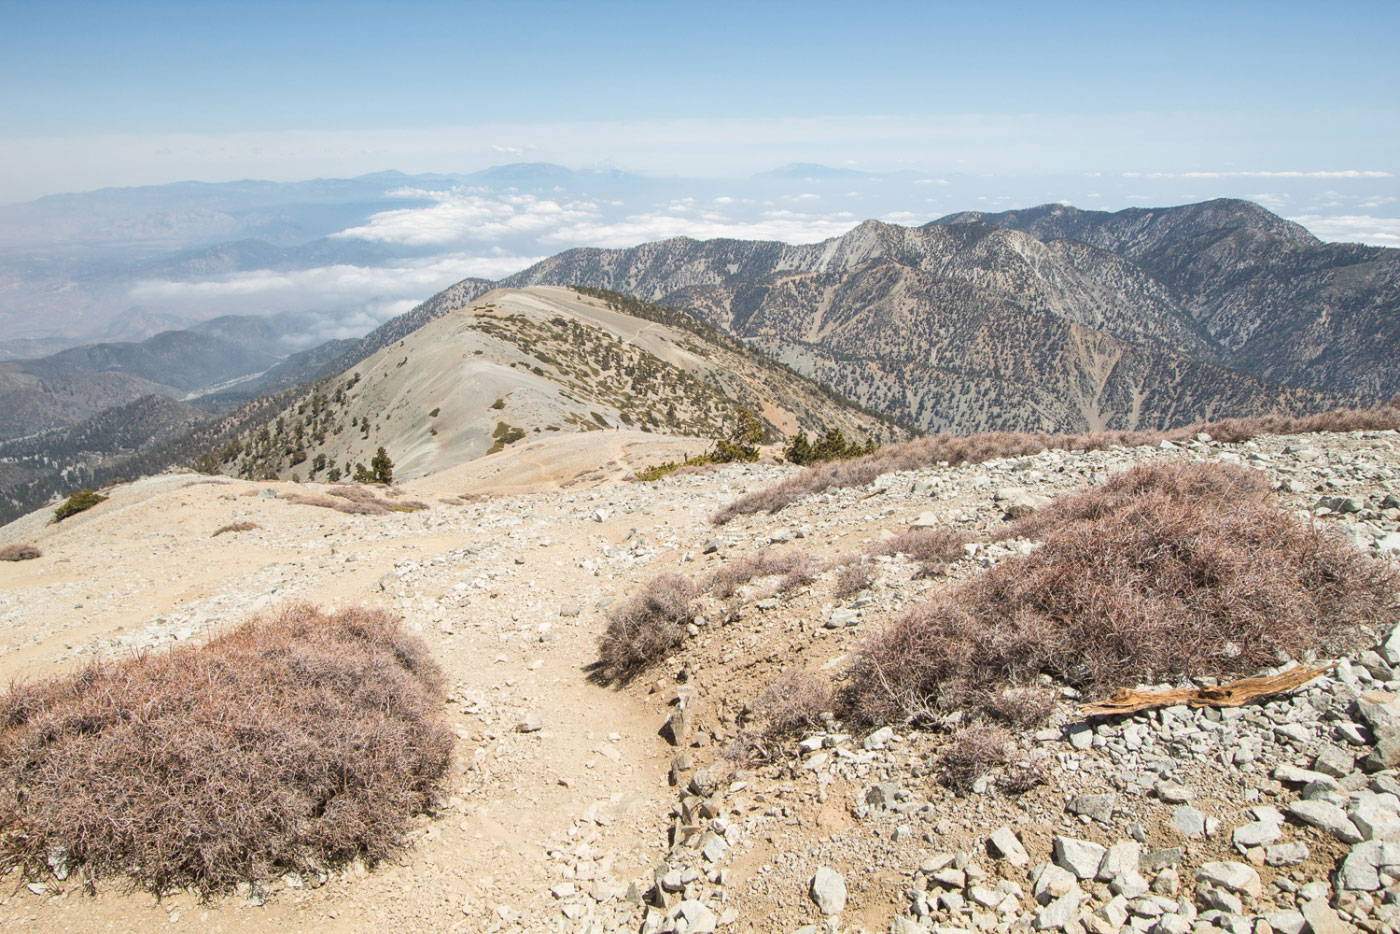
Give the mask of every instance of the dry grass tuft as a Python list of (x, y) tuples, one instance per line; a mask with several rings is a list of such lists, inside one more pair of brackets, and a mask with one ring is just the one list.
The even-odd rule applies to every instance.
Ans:
[(805, 470), (783, 481), (744, 496), (720, 509), (711, 519), (716, 524), (723, 524), (738, 516), (763, 512), (774, 513), (805, 496), (829, 489), (866, 485), (885, 472), (922, 469), (939, 464), (971, 464), (999, 458), (1027, 456), (1051, 449), (1086, 451), (1154, 444), (1163, 440), (1182, 441), (1204, 431), (1217, 441), (1235, 443), (1266, 434), (1291, 434), (1400, 429), (1400, 406), (1386, 405), (1370, 409), (1342, 409), (1305, 417), (1267, 416), (1231, 419), (1165, 431), (1123, 431), (1068, 435), (1033, 433), (996, 432), (967, 436), (943, 434), (888, 446), (860, 459), (825, 464)]
[(1376, 620), (1391, 610), (1399, 577), (1391, 567), (1368, 557), (1340, 538), (1282, 512), (1242, 467), (1144, 465), (1098, 489), (1075, 495), (1043, 510), (1068, 516), (1032, 554), (1009, 558), (941, 597), (911, 609), (862, 647), (852, 667), (849, 700), (855, 715), (873, 722), (959, 707), (993, 715), (1006, 689), (1034, 686), (1037, 675), (1048, 674), (1094, 696), (1145, 681), (1250, 673), (1312, 650), (1332, 654), (1360, 646), (1359, 624)]
[(753, 714), (763, 723), (763, 737), (772, 742), (799, 731), (816, 729), (822, 725), (821, 713), (831, 710), (832, 692), (829, 683), (821, 677), (801, 668), (794, 668), (786, 672), (768, 686), (752, 705)]
[(14, 562), (37, 559), (42, 557), (42, 551), (36, 546), (26, 543), (17, 543), (0, 547), (0, 561), (7, 561)]
[(454, 740), (440, 718), (441, 676), (423, 644), (386, 612), (351, 608), (331, 616), (307, 605), (295, 605), (251, 621), (201, 647), (187, 647), (117, 663), (94, 663), (76, 675), (14, 688), (0, 699), (0, 866), (38, 878), (57, 853), (90, 885), (107, 874), (128, 874), (138, 886), (159, 893), (190, 885), (205, 894), (292, 871), (317, 873), (357, 857), (378, 861), (398, 845), (410, 817), (434, 803)]
[(920, 564), (919, 576), (930, 576), (941, 571), (948, 565), (963, 558), (965, 554), (964, 545), (972, 539), (965, 534), (948, 528), (918, 528), (908, 530), (882, 542), (877, 543), (870, 548), (870, 555), (884, 555), (905, 554)]
[(976, 726), (958, 731), (940, 757), (941, 778), (950, 788), (963, 793), (970, 792), (977, 780), (994, 768), (1004, 765), (1007, 761), (1006, 747), (1011, 738), (1010, 732), (996, 727)]
[(608, 613), (609, 623), (599, 643), (600, 658), (605, 670), (615, 679), (628, 680), (645, 668), (663, 659), (684, 641), (686, 628), (694, 617), (693, 602), (697, 595), (695, 585), (682, 574), (661, 574), (651, 580), (642, 591)]
[(704, 582), (703, 589), (723, 599), (731, 597), (745, 584), (757, 578), (783, 575), (778, 592), (785, 592), (812, 581), (820, 568), (809, 555), (793, 549), (780, 550), (769, 548), (764, 548), (758, 551), (735, 559), (712, 573)]
[(239, 521), (222, 526), (212, 533), (212, 537), (216, 537), (223, 534), (250, 531), (261, 528), (258, 524), (250, 521)]
[(843, 560), (836, 576), (834, 595), (839, 599), (851, 596), (869, 588), (873, 584), (874, 574), (869, 563), (857, 556), (846, 556), (850, 560)]

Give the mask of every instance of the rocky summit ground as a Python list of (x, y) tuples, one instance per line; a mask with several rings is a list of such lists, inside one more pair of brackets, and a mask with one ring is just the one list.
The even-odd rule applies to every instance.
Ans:
[[(44, 881), (2, 880), (0, 928), (54, 931), (418, 931), (879, 932), (1067, 930), (1254, 934), (1400, 929), (1400, 640), (1378, 619), (1368, 649), (1296, 691), (1238, 709), (1171, 707), (1123, 718), (1086, 721), (1067, 692), (1046, 727), (1016, 735), (1012, 760), (1045, 780), (1015, 795), (997, 770), (960, 795), (940, 783), (937, 764), (949, 734), (900, 725), (860, 734), (831, 719), (762, 759), (734, 757), (749, 705), (790, 667), (837, 673), (857, 645), (907, 605), (1035, 543), (974, 547), (942, 577), (922, 578), (904, 556), (875, 557), (870, 587), (838, 598), (833, 561), (918, 524), (990, 530), (1013, 498), (1056, 497), (1149, 458), (1243, 463), (1269, 473), (1283, 503), (1393, 561), (1400, 548), (1400, 435), (1386, 432), (1269, 437), (1231, 446), (1210, 441), (1075, 454), (1065, 452), (882, 476), (866, 487), (827, 491), (775, 515), (745, 516), (717, 529), (707, 518), (738, 495), (786, 476), (793, 468), (769, 464), (730, 466), (638, 484), (624, 479), (637, 466), (685, 456), (705, 445), (624, 431), (538, 441), (407, 483), (384, 498), (426, 503), (423, 510), (359, 516), (284, 498), (316, 487), (170, 474), (115, 488), (107, 502), (55, 526), (40, 512), (0, 529), (0, 543), (33, 542), (44, 557), (0, 566), (0, 677), (28, 679), (71, 670), (93, 655), (124, 655), (200, 639), (280, 601), (391, 607), (424, 637), (449, 678), (448, 720), (459, 738), (442, 808), (421, 817), (396, 861), (244, 887), (206, 902), (182, 891), (158, 900), (108, 880), (88, 896), (61, 862)], [(624, 685), (601, 684), (594, 664), (608, 609), (663, 571), (701, 577), (763, 547), (799, 550), (817, 563), (814, 579), (779, 593), (775, 577), (751, 581), (725, 600), (711, 596), (673, 658)], [(257, 527), (213, 536), (234, 522)]]

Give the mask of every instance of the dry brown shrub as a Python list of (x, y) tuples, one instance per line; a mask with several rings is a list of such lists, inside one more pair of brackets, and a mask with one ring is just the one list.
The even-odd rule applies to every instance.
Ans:
[(918, 528), (910, 529), (891, 538), (873, 545), (868, 552), (872, 555), (887, 555), (906, 554), (920, 564), (920, 576), (932, 575), (965, 556), (964, 545), (972, 539), (965, 534), (948, 528)]
[(411, 817), (433, 804), (450, 759), (453, 737), (441, 720), (442, 678), (421, 642), (384, 611), (352, 609), (330, 615), (303, 604), (242, 625), (202, 647), (191, 646), (120, 662), (95, 662), (75, 675), (17, 687), (0, 699), (0, 866), (35, 878), (47, 873), (50, 854), (63, 853), (90, 886), (103, 875), (129, 875), (137, 886), (159, 893), (190, 885), (205, 894), (292, 871), (316, 873), (360, 856), (373, 863), (395, 849)]
[(887, 446), (866, 457), (808, 468), (778, 483), (750, 493), (721, 508), (710, 521), (721, 525), (740, 515), (777, 511), (805, 496), (833, 488), (864, 486), (886, 472), (916, 470), (940, 464), (980, 463), (991, 459), (1026, 456), (1051, 449), (1083, 451), (1154, 444), (1163, 440), (1182, 441), (1204, 432), (1221, 442), (1239, 442), (1264, 434), (1293, 434), (1400, 429), (1400, 407), (1385, 405), (1367, 409), (1340, 409), (1306, 417), (1266, 416), (1222, 420), (1165, 431), (1118, 431), (1076, 434), (994, 432), (968, 436), (942, 434)]
[(1055, 706), (1055, 693), (1049, 689), (1037, 687), (1009, 687), (990, 697), (987, 703), (988, 711), (1006, 723), (1019, 728), (1025, 728), (1037, 725), (1047, 719)]
[(1311, 650), (1333, 654), (1361, 646), (1358, 624), (1375, 621), (1390, 610), (1399, 578), (1391, 567), (1366, 556), (1341, 538), (1282, 512), (1258, 486), (1239, 482), (1235, 469), (1207, 468), (1241, 497), (1229, 502), (1181, 494), (1203, 483), (1199, 467), (1164, 464), (1137, 469), (1151, 471), (1152, 481), (1132, 480), (1139, 492), (1123, 497), (1121, 482), (1079, 496), (1105, 495), (1117, 505), (1106, 513), (1081, 498), (1071, 515), (1084, 515), (1047, 532), (1041, 549), (1008, 559), (946, 594), (913, 608), (862, 646), (852, 667), (848, 699), (855, 714), (871, 722), (961, 706), (988, 713), (1005, 688), (1030, 686), (1045, 673), (1094, 696), (1145, 681), (1250, 673)]
[[(417, 500), (404, 500), (400, 502), (391, 502), (380, 498), (372, 491), (361, 486), (349, 485), (338, 485), (326, 491), (332, 496), (340, 498), (364, 508), (356, 509), (348, 508), (343, 504), (337, 504), (331, 507), (343, 512), (355, 514), (381, 514), (388, 511), (409, 513), (431, 508), (428, 504)], [(405, 495), (402, 490), (390, 489), (385, 495), (397, 498)]]
[(37, 559), (42, 557), (42, 551), (36, 546), (25, 542), (0, 546), (0, 561), (7, 561), (14, 562)]
[(697, 594), (694, 584), (684, 575), (669, 573), (654, 577), (642, 591), (608, 613), (609, 623), (599, 643), (600, 660), (612, 678), (627, 681), (645, 668), (663, 659), (684, 641), (687, 624), (694, 618), (693, 602)]
[(843, 598), (851, 596), (868, 588), (873, 584), (874, 576), (870, 564), (857, 556), (849, 556), (852, 560), (843, 562), (836, 576), (834, 595), (838, 598)]
[(222, 526), (212, 533), (212, 537), (216, 537), (223, 534), (250, 531), (261, 528), (258, 524), (250, 521), (239, 521)]
[(763, 723), (763, 736), (770, 741), (801, 731), (818, 728), (822, 724), (821, 713), (831, 710), (832, 692), (828, 681), (806, 669), (795, 668), (787, 671), (767, 687), (752, 705), (753, 715)]
[(1268, 495), (1271, 485), (1266, 474), (1252, 469), (1222, 464), (1180, 464), (1165, 467), (1160, 464), (1147, 463), (1114, 475), (1100, 486), (1063, 496), (1027, 516), (1004, 525), (996, 531), (996, 539), (1038, 538), (1047, 531), (1075, 521), (1096, 519), (1122, 509), (1138, 498), (1149, 492), (1210, 508), (1227, 509), (1238, 500), (1260, 500)]
[(940, 757), (941, 777), (945, 784), (957, 791), (965, 793), (971, 791), (976, 781), (992, 769), (1005, 764), (1007, 760), (1006, 746), (1012, 736), (1005, 730), (997, 727), (975, 726), (957, 732)]
[(293, 504), (313, 506), (330, 509), (351, 515), (383, 515), (390, 511), (383, 504), (295, 493), (279, 494), (279, 498)]
[(998, 783), (998, 787), (1005, 793), (1016, 796), (1023, 794), (1038, 786), (1051, 784), (1052, 772), (1048, 759), (1037, 759), (1022, 762), (1009, 768)]
[(818, 571), (818, 567), (809, 556), (794, 549), (779, 550), (771, 548), (765, 548), (734, 560), (713, 572), (704, 582), (703, 589), (723, 599), (731, 597), (745, 584), (757, 578), (785, 575), (779, 590), (787, 590), (812, 580)]

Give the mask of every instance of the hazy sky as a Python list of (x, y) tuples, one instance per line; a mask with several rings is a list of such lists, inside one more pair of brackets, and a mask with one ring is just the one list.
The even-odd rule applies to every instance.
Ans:
[(518, 158), (666, 173), (716, 175), (749, 173), (794, 160), (878, 170), (973, 171), (1028, 175), (1092, 171), (1397, 171), (1400, 113), (1395, 101), (1400, 3), (1202, 3), (664, 2), (242, 2), (4, 2), (0, 45), (0, 200), (15, 201), (55, 191), (182, 179), (299, 178), (379, 171), (468, 171)]

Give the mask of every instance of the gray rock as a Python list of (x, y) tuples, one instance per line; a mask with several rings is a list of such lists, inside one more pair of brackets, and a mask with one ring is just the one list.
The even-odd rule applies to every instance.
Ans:
[(1306, 926), (1306, 920), (1300, 911), (1293, 910), (1284, 910), (1265, 913), (1262, 917), (1276, 934), (1302, 934)]
[(542, 721), (539, 715), (534, 713), (527, 713), (521, 715), (518, 720), (515, 728), (517, 732), (524, 733), (530, 733), (542, 730)]
[(1345, 889), (1356, 891), (1376, 891), (1383, 885), (1382, 870), (1391, 871), (1400, 866), (1400, 843), (1391, 843), (1373, 840), (1364, 842), (1352, 847), (1338, 871), (1338, 882)]
[(1010, 827), (1002, 827), (991, 835), (989, 842), (990, 848), (994, 856), (1006, 860), (1012, 865), (1019, 868), (1029, 864), (1029, 856), (1014, 832)]
[(1117, 795), (1111, 794), (1093, 794), (1091, 795), (1082, 795), (1072, 798), (1067, 807), (1070, 812), (1079, 815), (1087, 816), (1101, 823), (1108, 823), (1111, 819)]
[(1235, 846), (1242, 851), (1253, 847), (1266, 846), (1277, 841), (1281, 832), (1279, 825), (1271, 821), (1256, 821), (1237, 828), (1233, 833), (1232, 841)]
[(1137, 874), (1140, 866), (1141, 850), (1140, 845), (1133, 841), (1118, 841), (1109, 847), (1105, 853), (1097, 871), (1096, 878), (1100, 881), (1108, 881), (1127, 873)]
[(1184, 805), (1176, 808), (1172, 813), (1171, 822), (1173, 828), (1179, 833), (1187, 837), (1193, 837), (1203, 835), (1205, 831), (1205, 815), (1197, 809), (1188, 805)]
[(691, 719), (688, 707), (684, 704), (671, 711), (659, 732), (672, 746), (684, 746), (689, 743), (691, 728)]
[(1241, 863), (1228, 861), (1206, 862), (1194, 873), (1197, 883), (1208, 883), (1233, 892), (1258, 898), (1262, 891), (1261, 881), (1257, 872), (1249, 866)]
[(1400, 626), (1395, 626), (1379, 648), (1379, 653), (1385, 661), (1391, 665), (1400, 665)]
[(1280, 843), (1265, 847), (1265, 864), (1275, 867), (1296, 865), (1307, 860), (1310, 854), (1307, 845), (1299, 840), (1294, 842)]
[(824, 915), (830, 916), (839, 914), (845, 907), (847, 896), (846, 886), (842, 875), (826, 867), (821, 867), (815, 873), (809, 882), (809, 893), (812, 900)]
[(1366, 691), (1357, 699), (1357, 708), (1360, 716), (1378, 738), (1395, 737), (1400, 735), (1400, 698), (1386, 691)]
[(1076, 887), (1069, 892), (1055, 899), (1035, 914), (1033, 925), (1036, 930), (1062, 930), (1077, 914), (1084, 894)]
[(1338, 779), (1342, 778), (1355, 770), (1355, 762), (1351, 755), (1334, 746), (1326, 746), (1316, 758), (1313, 766), (1314, 770)]
[(718, 552), (723, 546), (723, 541), (718, 538), (713, 538), (706, 541), (702, 547), (702, 554), (712, 554)]
[(1343, 921), (1324, 899), (1314, 899), (1304, 903), (1301, 907), (1301, 912), (1312, 934), (1349, 934), (1353, 929)]
[(715, 931), (718, 919), (711, 909), (697, 900), (689, 899), (680, 902), (677, 908), (677, 913), (687, 921), (687, 934), (711, 934)]
[(1157, 850), (1144, 854), (1140, 861), (1140, 868), (1143, 873), (1154, 874), (1162, 870), (1180, 865), (1183, 859), (1183, 850), (1178, 847), (1172, 847)]
[(1328, 802), (1317, 800), (1291, 802), (1288, 807), (1289, 814), (1304, 823), (1326, 831), (1346, 843), (1357, 843), (1363, 840), (1359, 830), (1340, 808)]
[(1184, 804), (1188, 802), (1193, 795), (1193, 790), (1185, 785), (1170, 781), (1161, 781), (1155, 784), (1155, 790), (1159, 798), (1165, 803)]
[(1079, 879), (1094, 879), (1107, 851), (1105, 847), (1092, 842), (1061, 836), (1055, 836), (1053, 846), (1054, 864), (1072, 873)]

